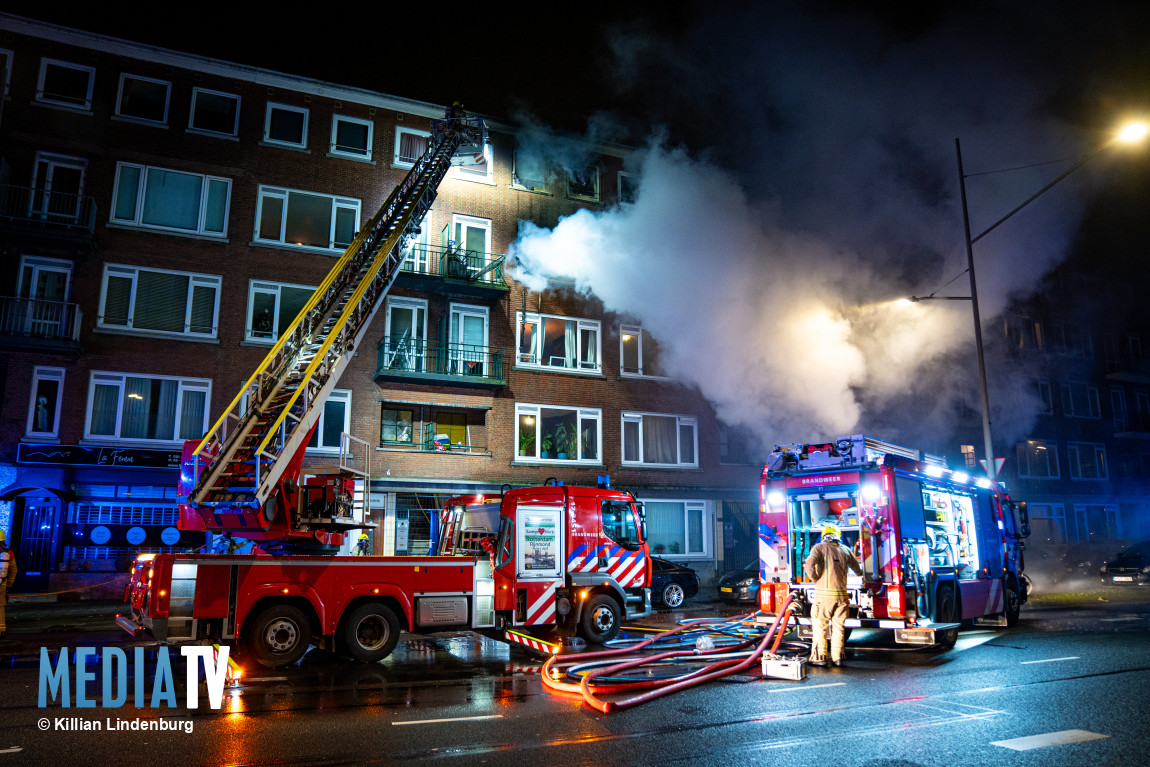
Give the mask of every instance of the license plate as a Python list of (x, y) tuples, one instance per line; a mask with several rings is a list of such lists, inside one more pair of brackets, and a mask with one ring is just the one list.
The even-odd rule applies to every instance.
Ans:
[(1114, 576), (1112, 581), (1119, 582), (1130, 582), (1134, 579), (1129, 576)]
[(733, 593), (733, 588), (729, 587), (722, 587), (721, 586), (720, 591), (726, 593)]

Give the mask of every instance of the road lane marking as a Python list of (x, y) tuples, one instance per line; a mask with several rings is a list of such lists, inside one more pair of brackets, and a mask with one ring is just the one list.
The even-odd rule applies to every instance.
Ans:
[(774, 693), (787, 692), (801, 690), (807, 690), (839, 686), (842, 686), (846, 684), (844, 681), (839, 683), (831, 683), (815, 685), (794, 687), (785, 687), (770, 689), (767, 691), (770, 693)]
[(1022, 751), (1093, 740), (1109, 738), (1111, 736), (1076, 729), (992, 742), (990, 744), (1018, 751)]
[(1079, 659), (1079, 656), (1069, 656), (1065, 657), (1055, 658), (1026, 661), (1019, 662), (1022, 665), (1044, 663), (1066, 661)]
[(483, 715), (481, 716), (463, 717), (402, 721), (397, 721), (390, 723), (395, 726), (436, 723), (457, 722), (495, 719), (504, 717), (502, 715)]

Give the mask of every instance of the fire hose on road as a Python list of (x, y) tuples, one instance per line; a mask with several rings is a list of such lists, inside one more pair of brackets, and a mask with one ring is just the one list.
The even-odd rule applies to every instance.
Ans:
[[(674, 692), (746, 670), (761, 658), (770, 644), (770, 654), (777, 654), (789, 620), (789, 596), (766, 633), (754, 628), (749, 619), (722, 622), (711, 619), (693, 620), (641, 640), (615, 640), (611, 649), (549, 658), (541, 669), (543, 686), (551, 693), (579, 695), (588, 706), (604, 713), (632, 707)], [(604, 695), (626, 695), (622, 698), (604, 700)]]

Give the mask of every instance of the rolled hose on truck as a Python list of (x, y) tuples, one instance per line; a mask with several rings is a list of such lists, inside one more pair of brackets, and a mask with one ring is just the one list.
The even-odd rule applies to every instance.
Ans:
[[(588, 706), (604, 713), (629, 708), (672, 693), (743, 671), (759, 660), (769, 645), (772, 655), (778, 651), (790, 617), (791, 596), (786, 601), (765, 633), (742, 630), (750, 618), (722, 623), (709, 619), (685, 621), (679, 626), (638, 641), (622, 640), (624, 646), (594, 652), (550, 657), (541, 668), (542, 684), (550, 693), (579, 695)], [(630, 670), (650, 666), (698, 665), (701, 661), (703, 666), (692, 670), (653, 677), (644, 671), (641, 676), (625, 674)], [(699, 643), (687, 641), (692, 634), (711, 639), (709, 649), (701, 649)], [(599, 696), (634, 693), (644, 691), (620, 699), (606, 700)], [(661, 650), (666, 647), (691, 649), (672, 649), (652, 654), (642, 654), (647, 649)], [(562, 681), (567, 676), (578, 678), (578, 682)], [(718, 634), (719, 644), (715, 644), (712, 634)]]

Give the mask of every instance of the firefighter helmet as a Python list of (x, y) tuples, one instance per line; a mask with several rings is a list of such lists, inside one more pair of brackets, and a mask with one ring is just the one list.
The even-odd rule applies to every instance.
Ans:
[(366, 534), (361, 534), (359, 538), (360, 541), (366, 540), (368, 539), (368, 535)]
[(823, 540), (841, 540), (841, 534), (838, 526), (832, 523), (828, 523), (823, 526), (822, 537)]

